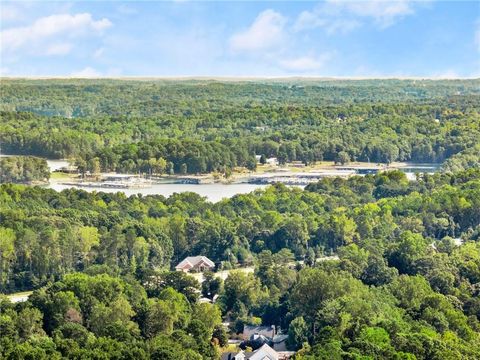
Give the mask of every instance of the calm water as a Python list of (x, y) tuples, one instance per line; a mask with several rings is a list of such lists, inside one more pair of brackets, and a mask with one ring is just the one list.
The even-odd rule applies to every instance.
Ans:
[[(123, 189), (87, 187), (77, 187), (69, 185), (65, 185), (54, 182), (45, 187), (58, 191), (70, 188), (77, 188), (90, 192), (94, 191), (111, 193), (120, 192), (124, 192), (127, 196), (139, 194), (146, 195), (161, 195), (168, 197), (174, 193), (189, 192), (194, 192), (207, 199), (212, 202), (217, 202), (225, 198), (230, 198), (237, 194), (249, 193), (257, 189), (265, 188), (268, 185), (246, 184), (172, 184), (155, 184), (148, 188), (133, 189)], [(52, 172), (61, 168), (69, 165), (68, 161), (64, 160), (55, 160), (47, 159), (47, 164)], [(0, 155), (0, 157), (7, 156), (14, 156), (12, 155)]]
[(265, 188), (268, 185), (246, 184), (191, 184), (155, 184), (148, 188), (134, 189), (118, 189), (87, 187), (77, 187), (69, 185), (64, 185), (56, 183), (52, 183), (46, 187), (59, 191), (70, 188), (75, 188), (82, 189), (89, 192), (95, 191), (112, 193), (117, 192), (123, 192), (128, 196), (137, 194), (148, 195), (162, 195), (168, 197), (174, 193), (187, 192), (194, 192), (207, 199), (212, 202), (217, 202), (225, 198), (230, 198), (237, 194), (249, 193), (257, 189)]
[[(78, 188), (90, 192), (94, 191), (111, 193), (118, 192), (123, 192), (128, 196), (137, 194), (148, 195), (161, 195), (168, 197), (174, 193), (189, 192), (194, 192), (207, 199), (212, 202), (217, 202), (225, 198), (230, 198), (237, 194), (249, 193), (257, 189), (263, 189), (269, 185), (251, 184), (165, 184), (155, 184), (148, 188), (134, 189), (117, 189), (89, 187), (77, 187), (69, 185), (64, 185), (57, 183), (52, 183), (46, 187), (58, 191), (70, 188)], [(400, 169), (405, 172), (409, 180), (415, 180), (416, 173), (421, 172), (433, 173), (438, 170), (438, 164), (409, 164), (408, 166)], [(64, 160), (55, 160), (47, 159), (48, 166), (52, 172), (61, 168), (69, 165), (68, 161)], [(294, 185), (294, 186), (303, 188), (305, 186), (300, 186)], [(7, 156), (13, 155), (0, 155), (0, 157)]]

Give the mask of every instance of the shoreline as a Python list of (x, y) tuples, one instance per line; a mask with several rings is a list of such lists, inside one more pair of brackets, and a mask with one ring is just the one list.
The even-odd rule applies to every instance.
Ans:
[[(438, 171), (442, 163), (394, 162), (388, 165), (379, 163), (357, 162), (352, 162), (342, 165), (336, 164), (332, 161), (321, 161), (308, 165), (298, 162), (294, 162), (283, 165), (257, 164), (257, 169), (253, 171), (238, 167), (233, 169), (231, 174), (227, 179), (223, 174), (216, 172), (201, 174), (193, 174), (155, 175), (148, 177), (137, 174), (107, 173), (101, 173), (95, 176), (82, 178), (79, 174), (66, 173), (59, 171), (59, 164), (67, 163), (66, 159), (46, 159), (50, 168), (50, 179), (44, 182), (40, 181), (24, 184), (31, 186), (49, 186), (62, 185), (83, 188), (99, 188), (124, 190), (129, 189), (137, 189), (141, 190), (155, 185), (170, 184), (181, 184), (200, 185), (211, 184), (234, 185), (242, 184), (261, 185), (267, 185), (275, 183), (282, 183), (286, 185), (307, 185), (318, 181), (326, 177), (337, 177), (346, 178), (357, 175), (375, 174), (381, 171), (399, 170), (405, 172), (411, 181), (415, 179), (415, 173), (432, 173)], [(130, 183), (121, 181), (115, 182), (102, 182), (99, 177), (130, 175), (139, 179), (139, 181)], [(1, 156), (17, 156), (3, 154)]]
[[(144, 189), (156, 185), (188, 184), (193, 185), (219, 184), (224, 185), (252, 184), (261, 185), (267, 185), (275, 183), (282, 183), (286, 185), (306, 185), (317, 182), (326, 177), (336, 177), (347, 178), (353, 176), (363, 176), (369, 174), (375, 174), (382, 171), (400, 170), (406, 173), (412, 181), (414, 173), (432, 173), (438, 170), (440, 164), (428, 163), (415, 163), (401, 162), (393, 163), (388, 166), (381, 164), (373, 164), (357, 162), (344, 165), (337, 165), (332, 162), (323, 162), (310, 166), (288, 165), (284, 167), (265, 165), (258, 166), (257, 171), (248, 171), (244, 169), (235, 169), (229, 179), (217, 173), (213, 173), (197, 175), (160, 175), (148, 177), (144, 177), (134, 174), (129, 174), (138, 177), (138, 181), (132, 182), (112, 182), (98, 181), (99, 177), (110, 177), (113, 173), (102, 173), (98, 176), (89, 178), (81, 178), (77, 175), (54, 172), (49, 184), (57, 184), (70, 186), (90, 188), (127, 189)], [(118, 175), (129, 175), (119, 173)]]

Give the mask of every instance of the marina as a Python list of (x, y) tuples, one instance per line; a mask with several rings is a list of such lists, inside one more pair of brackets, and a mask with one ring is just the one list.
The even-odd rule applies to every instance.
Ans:
[(199, 175), (153, 176), (146, 178), (138, 174), (105, 173), (83, 179), (78, 178), (76, 172), (72, 173), (64, 170), (71, 168), (70, 161), (63, 159), (45, 159), (52, 173), (69, 173), (70, 176), (57, 178), (52, 176), (49, 183), (45, 187), (59, 191), (71, 188), (83, 189), (90, 192), (92, 191), (113, 193), (119, 191), (124, 192), (127, 196), (139, 194), (146, 195), (162, 195), (168, 197), (175, 193), (188, 192), (193, 192), (205, 197), (210, 201), (217, 202), (223, 199), (232, 197), (237, 194), (248, 193), (275, 183), (281, 183), (290, 186), (302, 188), (309, 184), (317, 182), (326, 177), (337, 177), (346, 178), (356, 175), (363, 176), (389, 170), (399, 170), (404, 172), (409, 180), (415, 181), (418, 173), (433, 173), (439, 170), (439, 164), (431, 163), (394, 163), (387, 167), (381, 164), (359, 163), (354, 163), (343, 165), (321, 164), (311, 167), (280, 167), (275, 164), (259, 171), (242, 174), (237, 174), (227, 181), (224, 179), (216, 180), (209, 174)]
[(357, 173), (353, 170), (324, 170), (326, 171), (321, 171), (305, 173), (297, 173), (291, 172), (280, 174), (276, 173), (264, 174), (256, 176), (251, 176), (248, 180), (249, 183), (254, 184), (267, 184), (282, 183), (288, 185), (306, 185), (317, 182), (323, 178), (328, 177), (341, 177), (346, 178), (354, 175)]
[(65, 182), (61, 183), (64, 185), (78, 187), (94, 188), (117, 189), (138, 189), (147, 188), (152, 185), (152, 181), (144, 178), (138, 175), (120, 174), (111, 173), (109, 174), (103, 174), (100, 181), (87, 181)]

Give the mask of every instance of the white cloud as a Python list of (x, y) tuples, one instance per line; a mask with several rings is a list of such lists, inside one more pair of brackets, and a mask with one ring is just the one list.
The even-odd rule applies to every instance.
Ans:
[[(312, 51), (306, 54), (299, 43), (300, 41), (292, 26), (288, 26), (288, 19), (283, 15), (273, 10), (269, 9), (260, 13), (248, 28), (233, 35), (230, 39), (230, 49), (235, 53), (245, 53), (252, 56), (258, 64), (267, 64), (272, 69), (280, 70), (283, 75), (286, 72), (290, 74), (301, 73), (313, 73), (325, 67), (326, 64), (330, 59), (333, 53), (325, 51), (321, 56), (315, 55)], [(307, 19), (310, 15), (304, 11), (305, 21), (314, 21), (318, 19)]]
[(328, 33), (342, 32), (346, 33), (360, 26), (366, 21), (371, 21), (380, 28), (385, 28), (391, 26), (403, 17), (414, 14), (415, 10), (411, 0), (398, 0), (394, 1), (380, 0), (357, 1), (337, 0), (327, 0), (326, 2), (319, 5), (311, 11), (304, 11), (298, 17), (294, 25), (294, 30), (298, 31), (321, 27), (325, 28)]
[(71, 73), (70, 76), (76, 78), (91, 78), (100, 77), (101, 75), (98, 71), (91, 67), (85, 67), (85, 68), (79, 71)]
[(331, 22), (326, 26), (326, 30), (328, 34), (339, 33), (347, 33), (361, 26), (361, 22), (353, 19), (338, 19), (336, 20)]
[(384, 0), (354, 1), (331, 0), (327, 2), (334, 6), (338, 6), (345, 11), (357, 16), (366, 17), (370, 17), (374, 19), (376, 23), (382, 27), (386, 27), (391, 25), (394, 23), (400, 18), (404, 16), (413, 14), (414, 12), (411, 0), (404, 0), (388, 1)]
[(100, 33), (112, 25), (109, 19), (103, 18), (99, 20), (94, 20), (91, 14), (87, 13), (74, 14), (76, 15), (64, 14), (53, 15), (37, 19), (34, 23), (28, 26), (18, 27), (11, 28), (0, 32), (1, 47), (2, 51), (12, 51), (26, 46), (30, 47), (59, 36), (69, 36), (73, 37), (91, 32), (96, 33)]
[(327, 53), (317, 57), (311, 56), (305, 56), (289, 59), (281, 60), (279, 63), (281, 67), (287, 70), (297, 72), (309, 72), (321, 69), (331, 57), (331, 54)]
[(69, 53), (72, 49), (72, 47), (73, 47), (71, 43), (55, 43), (53, 44), (48, 46), (45, 52), (45, 55), (65, 55)]
[(281, 46), (284, 42), (286, 36), (285, 31), (285, 27), (287, 20), (284, 16), (273, 10), (269, 9), (260, 13), (249, 28), (241, 32), (234, 34), (230, 39), (230, 46), (233, 51), (238, 52), (255, 52), (270, 49)]
[(0, 76), (6, 76), (10, 73), (10, 69), (6, 67), (0, 67)]
[(294, 30), (298, 31), (306, 29), (310, 29), (324, 26), (328, 24), (328, 20), (319, 16), (320, 15), (313, 11), (303, 11), (298, 17), (294, 25)]

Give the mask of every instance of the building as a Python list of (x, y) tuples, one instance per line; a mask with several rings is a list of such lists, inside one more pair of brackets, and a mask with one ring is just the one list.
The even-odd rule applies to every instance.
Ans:
[(277, 158), (275, 157), (270, 157), (272, 158), (267, 158), (266, 160), (266, 164), (269, 165), (274, 166), (278, 166), (279, 163)]
[(61, 172), (71, 174), (78, 174), (78, 167), (73, 165), (65, 165), (67, 166), (63, 166), (53, 171), (57, 172)]
[(255, 351), (246, 359), (250, 360), (279, 360), (279, 354), (268, 345), (264, 343), (264, 345)]
[(241, 350), (238, 352), (231, 352), (223, 353), (221, 357), (221, 360), (244, 360), (246, 359), (246, 355), (245, 351)]
[(279, 352), (283, 352), (287, 351), (287, 343), (288, 335), (286, 334), (277, 334), (272, 338), (273, 348), (275, 351)]
[(275, 335), (275, 326), (255, 326), (245, 325), (243, 330), (243, 334), (242, 336), (244, 340), (250, 340), (254, 337), (261, 335), (267, 338), (272, 339)]
[(287, 334), (276, 333), (275, 326), (251, 326), (245, 325), (242, 336), (244, 340), (243, 344), (245, 344), (253, 348), (259, 348), (265, 344), (267, 344), (272, 347), (275, 351), (280, 352), (287, 352), (287, 345), (286, 343), (288, 338)]
[(139, 176), (135, 174), (124, 174), (111, 173), (103, 175), (102, 180), (108, 182), (130, 182), (135, 181), (139, 179)]
[(280, 355), (273, 349), (269, 345), (265, 344), (254, 352), (246, 352), (242, 350), (238, 352), (234, 352), (224, 353), (221, 358), (223, 360), (280, 360)]
[(208, 270), (212, 270), (215, 268), (215, 264), (211, 260), (204, 256), (197, 256), (193, 257), (187, 257), (174, 268), (178, 271), (189, 272), (202, 272)]

